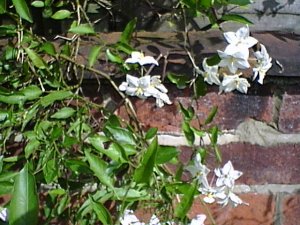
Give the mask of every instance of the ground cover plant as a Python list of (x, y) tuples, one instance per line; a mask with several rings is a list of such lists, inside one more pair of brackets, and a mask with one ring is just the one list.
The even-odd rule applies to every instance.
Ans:
[[(86, 63), (78, 61), (78, 51), (83, 38), (100, 35), (93, 29), (100, 19), (91, 20), (89, 12), (90, 6), (96, 6), (116, 16), (119, 11), (118, 1), (97, 0), (93, 1), (50, 1), (5, 0), (0, 2), (0, 14), (6, 18), (6, 24), (0, 25), (0, 35), (5, 41), (5, 47), (1, 50), (0, 71), (0, 196), (8, 196), (8, 200), (0, 208), (0, 220), (2, 224), (121, 224), (144, 224), (135, 217), (132, 210), (143, 208), (150, 210), (152, 214), (150, 224), (203, 224), (205, 220), (215, 223), (210, 213), (193, 218), (188, 218), (188, 212), (195, 198), (201, 195), (203, 199), (203, 205), (216, 202), (222, 205), (231, 204), (235, 206), (246, 203), (234, 193), (235, 180), (241, 176), (243, 172), (235, 170), (231, 162), (223, 162), (217, 143), (219, 130), (212, 122), (218, 110), (214, 106), (205, 121), (200, 121), (191, 106), (187, 107), (170, 99), (165, 83), (173, 84), (181, 88), (193, 88), (194, 94), (190, 101), (195, 101), (204, 94), (204, 83), (220, 85), (220, 93), (236, 90), (245, 94), (250, 86), (249, 81), (262, 83), (266, 73), (272, 64), (266, 48), (250, 35), (247, 19), (235, 14), (229, 14), (228, 7), (246, 6), (252, 2), (245, 0), (190, 0), (170, 1), (171, 16), (177, 15), (185, 21), (187, 17), (206, 16), (210, 25), (204, 29), (219, 27), (226, 21), (232, 21), (244, 23), (238, 31), (224, 32), (224, 37), (228, 44), (224, 51), (220, 50), (210, 58), (205, 58), (202, 65), (196, 65), (187, 40), (185, 44), (186, 51), (194, 67), (194, 74), (179, 75), (169, 74), (164, 81), (160, 75), (152, 75), (153, 67), (160, 66), (156, 57), (146, 55), (130, 44), (139, 21), (135, 17), (123, 27), (119, 41), (112, 45), (101, 43), (90, 48)], [(194, 152), (188, 164), (181, 163), (179, 159), (180, 148), (159, 145), (157, 136), (158, 132), (157, 128), (142, 129), (135, 112), (134, 106), (131, 102), (132, 98), (155, 98), (157, 107), (166, 107), (171, 104), (177, 104), (183, 116), (182, 131)], [(82, 91), (86, 73), (92, 74), (100, 86), (110, 86), (111, 91), (117, 94), (128, 113), (129, 121), (119, 117), (103, 103), (95, 103), (85, 96)], [(55, 38), (61, 42), (57, 45), (38, 33), (34, 27), (37, 22), (30, 12), (35, 9), (41, 10), (44, 18), (57, 21), (65, 21), (68, 25), (67, 35), (60, 35)], [(95, 68), (98, 58), (104, 58), (114, 67), (115, 75)], [(214, 155), (220, 167), (208, 169), (205, 164), (207, 155)], [(208, 147), (195, 142), (196, 136), (203, 138), (207, 134), (211, 141)], [(253, 76), (244, 77), (243, 70), (253, 70)], [(140, 1), (156, 8), (156, 1)], [(214, 173), (214, 180), (208, 180), (208, 173)], [(175, 171), (170, 170), (169, 164), (177, 165)], [(199, 127), (193, 127), (191, 121), (198, 121)], [(182, 179), (182, 174), (189, 174), (189, 180)], [(100, 118), (94, 116), (95, 111), (100, 114)]]

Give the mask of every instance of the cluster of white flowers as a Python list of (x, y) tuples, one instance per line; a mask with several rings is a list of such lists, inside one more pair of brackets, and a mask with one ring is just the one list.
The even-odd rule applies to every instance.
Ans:
[(229, 202), (235, 206), (242, 204), (246, 204), (233, 192), (235, 184), (235, 180), (237, 180), (242, 174), (242, 172), (235, 170), (232, 165), (231, 161), (229, 161), (221, 168), (216, 168), (214, 171), (215, 176), (217, 177), (216, 181), (215, 186), (211, 186), (208, 181), (207, 176), (209, 174), (210, 170), (201, 162), (201, 158), (200, 154), (197, 154), (194, 161), (192, 165), (187, 166), (187, 170), (190, 172), (193, 177), (199, 181), (199, 187), (198, 189), (200, 193), (204, 195), (203, 202), (210, 203), (216, 202), (225, 207)]
[(258, 46), (260, 50), (253, 52), (254, 58), (249, 57), (250, 54), (249, 49), (258, 43), (256, 39), (250, 36), (249, 35), (249, 27), (247, 26), (239, 29), (235, 32), (228, 32), (224, 33), (224, 37), (229, 44), (224, 51), (218, 50), (218, 54), (220, 61), (217, 65), (209, 66), (207, 63), (207, 58), (204, 59), (202, 65), (204, 71), (197, 69), (207, 83), (219, 85), (220, 92), (230, 92), (234, 90), (237, 90), (243, 93), (247, 93), (250, 84), (246, 78), (242, 77), (243, 73), (242, 74), (241, 70), (248, 69), (252, 67), (253, 73), (252, 80), (257, 80), (258, 83), (262, 84), (267, 71), (272, 67), (271, 59), (264, 45), (260, 43)]
[[(138, 218), (135, 216), (133, 211), (131, 210), (125, 210), (123, 217), (120, 220), (121, 225), (145, 225), (147, 224), (143, 222), (140, 222)], [(152, 216), (149, 222), (147, 225), (163, 225), (161, 224), (168, 225), (173, 225), (176, 223), (170, 221), (161, 223), (159, 219), (158, 219), (156, 215), (152, 215)], [(204, 221), (206, 220), (206, 215), (202, 214), (200, 214), (195, 217), (197, 218), (192, 219), (191, 223), (188, 225), (204, 225)]]
[[(126, 94), (132, 96), (136, 96), (140, 98), (145, 99), (151, 96), (156, 99), (156, 105), (161, 108), (165, 104), (172, 104), (167, 94), (168, 91), (165, 86), (161, 83), (160, 76), (157, 75), (153, 76), (148, 75), (142, 76), (140, 78), (127, 74), (126, 77), (126, 82), (122, 82), (122, 83), (119, 87), (119, 91), (125, 91)], [(137, 63), (142, 66), (149, 64), (153, 64), (158, 66), (158, 62), (151, 56), (144, 56), (144, 54), (140, 52), (131, 52), (131, 58), (126, 59), (125, 63)]]

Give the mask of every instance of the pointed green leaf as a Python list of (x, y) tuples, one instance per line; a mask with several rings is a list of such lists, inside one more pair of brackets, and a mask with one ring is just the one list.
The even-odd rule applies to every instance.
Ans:
[(189, 145), (192, 146), (194, 143), (195, 139), (195, 135), (188, 122), (184, 121), (182, 125), (182, 129), (184, 133), (186, 139)]
[(24, 168), (18, 174), (15, 179), (14, 188), (10, 205), (9, 210), (9, 224), (14, 225), (36, 225), (38, 221), (38, 197), (36, 187), (35, 178), (30, 172), (27, 163)]
[(90, 196), (89, 195), (89, 199), (92, 206), (93, 211), (95, 212), (99, 221), (104, 225), (108, 225), (112, 224), (112, 221), (111, 216), (109, 212), (101, 202), (97, 202)]
[(53, 19), (58, 20), (62, 20), (68, 18), (69, 18), (72, 13), (68, 10), (66, 10), (62, 9), (64, 10), (60, 10), (54, 13), (51, 17)]
[(121, 144), (126, 144), (135, 145), (136, 143), (135, 139), (131, 131), (128, 130), (124, 128), (120, 127), (114, 127), (106, 126), (106, 128), (117, 142)]
[(182, 89), (186, 88), (187, 84), (189, 80), (189, 78), (185, 75), (176, 74), (172, 73), (168, 73), (167, 76), (170, 81), (177, 86), (178, 89)]
[(42, 1), (37, 0), (35, 1), (34, 1), (30, 4), (33, 6), (39, 8), (41, 8), (45, 6), (45, 3)]
[(151, 179), (155, 163), (156, 159), (157, 152), (158, 146), (158, 141), (157, 137), (153, 139), (153, 140), (144, 154), (139, 167), (135, 170), (133, 178), (138, 183), (142, 183), (149, 184), (149, 183)]
[(52, 104), (56, 101), (63, 100), (68, 98), (72, 96), (74, 94), (70, 91), (66, 91), (62, 90), (63, 91), (56, 91), (52, 92), (46, 96), (42, 98), (41, 98), (40, 102), (41, 101), (42, 106), (46, 107), (47, 106)]
[(108, 48), (106, 51), (106, 55), (108, 59), (112, 62), (120, 64), (123, 64), (123, 59), (119, 56), (115, 54), (113, 54)]
[(51, 118), (58, 119), (66, 119), (72, 116), (76, 111), (76, 110), (70, 107), (65, 107), (61, 109), (52, 115)]
[(25, 48), (25, 50), (28, 56), (32, 62), (34, 66), (40, 69), (44, 69), (46, 68), (45, 64), (46, 65), (43, 59), (34, 51), (28, 48)]
[(151, 139), (157, 134), (158, 128), (155, 128), (151, 127), (147, 132), (145, 136), (146, 141), (147, 140)]
[(177, 148), (172, 146), (159, 146), (157, 152), (156, 160), (155, 163), (157, 164), (161, 164), (169, 162), (171, 160), (179, 154), (179, 152)]
[(56, 51), (54, 46), (53, 43), (49, 42), (46, 42), (42, 45), (41, 50), (52, 56), (55, 56), (56, 55)]
[(217, 105), (216, 107), (215, 105), (210, 111), (210, 112), (204, 123), (206, 125), (212, 122), (217, 113), (218, 109)]
[(93, 67), (96, 61), (99, 56), (99, 55), (101, 52), (101, 46), (93, 46), (90, 51), (88, 57), (88, 63), (89, 67)]
[(27, 144), (24, 151), (25, 151), (25, 156), (27, 160), (32, 154), (34, 154), (35, 151), (38, 150), (39, 146), (40, 146), (40, 142), (36, 139), (31, 139)]
[(112, 177), (109, 176), (107, 172), (107, 163), (101, 159), (97, 156), (87, 151), (85, 151), (85, 155), (89, 163), (90, 167), (90, 168), (94, 173), (95, 176), (99, 179), (101, 183), (111, 188), (112, 189), (114, 188), (113, 183)]
[(244, 24), (253, 24), (252, 22), (245, 17), (241, 16), (237, 14), (227, 14), (223, 16), (222, 15), (221, 20), (226, 21), (232, 21)]
[(33, 22), (29, 9), (27, 5), (26, 0), (12, 0), (12, 1), (17, 13), (18, 13), (20, 17), (26, 20), (31, 23)]
[(94, 34), (95, 32), (94, 28), (88, 24), (79, 24), (81, 25), (74, 26), (69, 29), (70, 34), (71, 33), (80, 34)]
[(250, 0), (228, 0), (228, 3), (231, 4), (242, 6), (248, 5), (252, 3), (254, 1)]
[(135, 29), (137, 21), (137, 18), (135, 18), (129, 22), (126, 26), (124, 30), (121, 35), (120, 42), (124, 43), (129, 44), (130, 40), (131, 40), (132, 34)]
[(24, 95), (25, 100), (33, 100), (39, 98), (42, 93), (42, 91), (38, 86), (34, 85), (30, 85), (32, 86), (28, 86), (21, 90), (20, 93)]
[(181, 219), (185, 218), (193, 203), (195, 194), (196, 194), (197, 188), (197, 187), (194, 183), (187, 188), (185, 188), (185, 192), (182, 194), (184, 194), (181, 200), (178, 204), (175, 209), (175, 216)]
[(205, 82), (204, 83), (204, 78), (202, 76), (198, 76), (196, 79), (196, 80), (193, 85), (194, 93), (195, 98), (198, 99), (200, 97), (205, 95), (207, 91), (207, 86)]
[(186, 108), (179, 102), (180, 110), (183, 115), (185, 121), (189, 121), (193, 119), (195, 111), (194, 113), (194, 111), (193, 107), (189, 106), (190, 107)]

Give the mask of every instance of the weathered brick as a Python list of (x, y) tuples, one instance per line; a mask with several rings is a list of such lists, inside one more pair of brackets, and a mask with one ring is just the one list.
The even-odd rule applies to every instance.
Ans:
[(300, 194), (298, 193), (299, 194), (290, 195), (286, 196), (283, 201), (282, 207), (283, 219), (283, 225), (295, 225), (300, 224)]
[(287, 133), (291, 133), (300, 132), (300, 119), (299, 115), (300, 107), (300, 93), (296, 94), (285, 93), (283, 97), (282, 104), (280, 111), (279, 124), (279, 129), (283, 132)]
[[(252, 194), (240, 194), (239, 197), (250, 205), (241, 205), (235, 208), (231, 206), (222, 207), (216, 204), (210, 205), (206, 205), (211, 212), (216, 224), (221, 225), (273, 225), (275, 216), (275, 200), (274, 196), (270, 195)], [(193, 206), (188, 214), (192, 218), (199, 214), (203, 213), (207, 215), (207, 211), (199, 199), (196, 199)], [(214, 224), (207, 218), (205, 225), (209, 225)]]
[[(201, 122), (204, 122), (213, 106), (218, 106), (218, 112), (213, 122), (214, 124), (218, 125), (220, 129), (234, 129), (247, 118), (251, 118), (265, 122), (271, 123), (273, 119), (273, 98), (271, 94), (273, 90), (270, 86), (262, 88), (253, 88), (247, 95), (235, 93), (218, 94), (217, 87), (209, 87), (208, 93), (204, 97), (200, 97), (196, 102), (191, 100), (192, 93), (191, 89), (179, 90), (173, 86), (169, 86), (169, 95), (171, 100), (174, 104), (165, 106), (161, 108), (157, 108), (153, 99), (142, 100), (133, 98), (133, 102), (139, 119), (144, 128), (157, 127), (160, 131), (169, 132), (180, 132), (181, 128), (182, 116), (179, 109), (178, 102), (181, 102), (186, 108), (192, 104), (198, 117)], [(118, 112), (123, 118), (126, 114), (122, 106)], [(195, 121), (195, 125), (199, 122)]]
[[(237, 181), (238, 184), (246, 184), (250, 185), (263, 184), (300, 184), (300, 145), (293, 145), (289, 144), (270, 147), (265, 147), (243, 143), (232, 143), (234, 144), (223, 145), (219, 146), (222, 154), (223, 163), (226, 163), (230, 159), (235, 169), (243, 172), (243, 175)], [(191, 149), (188, 147), (181, 147), (182, 151), (180, 158), (183, 163), (187, 163), (190, 159), (191, 155)], [(208, 159), (207, 164), (209, 168), (213, 168), (216, 166), (214, 157), (210, 156)]]

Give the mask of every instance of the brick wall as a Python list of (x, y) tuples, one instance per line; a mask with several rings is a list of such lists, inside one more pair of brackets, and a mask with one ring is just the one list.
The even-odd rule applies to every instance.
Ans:
[[(219, 137), (219, 144), (224, 162), (231, 160), (235, 168), (244, 173), (237, 183), (237, 190), (244, 201), (248, 202), (249, 206), (244, 205), (236, 208), (227, 207), (223, 208), (214, 205), (210, 207), (218, 225), (300, 225), (300, 118), (299, 114), (300, 108), (300, 97), (298, 64), (294, 63), (299, 60), (300, 46), (298, 35), (291, 38), (286, 34), (277, 35), (269, 34), (257, 34), (267, 46), (270, 53), (274, 60), (279, 59), (283, 65), (285, 70), (281, 74), (275, 64), (267, 77), (263, 86), (258, 84), (252, 85), (247, 95), (236, 93), (218, 94), (218, 87), (209, 86), (207, 94), (196, 101), (190, 102), (192, 93), (190, 89), (179, 90), (171, 84), (167, 84), (170, 98), (173, 104), (156, 109), (154, 99), (143, 100), (132, 98), (139, 119), (143, 128), (155, 127), (159, 128), (159, 142), (163, 145), (173, 145), (181, 149), (181, 160), (185, 163), (191, 152), (180, 129), (182, 117), (179, 111), (178, 102), (180, 102), (185, 106), (192, 104), (199, 118), (204, 120), (213, 106), (218, 106), (218, 113), (214, 121), (222, 131)], [(199, 35), (197, 40), (206, 45), (196, 54), (203, 57), (222, 45), (219, 41), (220, 36), (215, 36), (214, 40), (210, 32), (203, 35)], [(188, 60), (182, 55), (183, 63), (171, 65), (167, 68), (189, 73), (191, 69)], [(182, 50), (179, 43), (181, 41), (170, 34), (164, 34), (168, 44), (179, 51)], [(191, 217), (204, 211), (200, 201), (196, 201), (190, 212)], [(105, 98), (113, 104), (117, 104), (117, 97), (113, 95)], [(126, 118), (126, 111), (122, 107), (117, 110), (118, 114)], [(138, 46), (153, 55), (155, 55), (144, 46)], [(209, 166), (214, 166), (214, 159), (207, 162)], [(90, 85), (89, 90), (91, 95), (96, 96)], [(160, 44), (152, 41), (150, 46), (157, 46)], [(160, 52), (167, 51), (161, 47)], [(206, 42), (211, 39), (215, 41)], [(204, 138), (204, 142), (209, 140)]]

